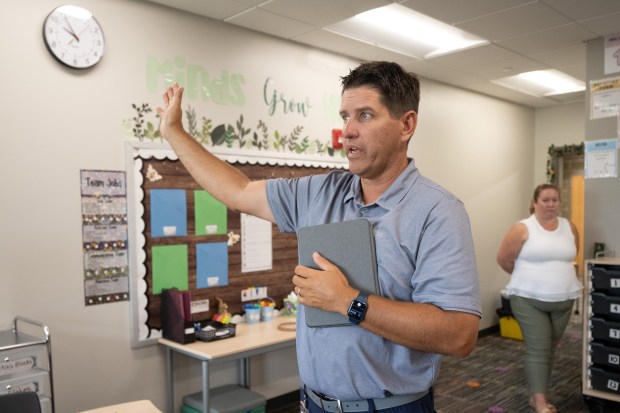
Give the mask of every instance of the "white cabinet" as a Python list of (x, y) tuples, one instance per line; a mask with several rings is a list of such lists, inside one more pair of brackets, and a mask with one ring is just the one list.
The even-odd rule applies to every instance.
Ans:
[(36, 321), (21, 317), (15, 317), (12, 329), (0, 331), (0, 394), (4, 394), (28, 391), (35, 391), (39, 396), (43, 413), (54, 413), (53, 398), (52, 373), (51, 340), (48, 328), (43, 324)]

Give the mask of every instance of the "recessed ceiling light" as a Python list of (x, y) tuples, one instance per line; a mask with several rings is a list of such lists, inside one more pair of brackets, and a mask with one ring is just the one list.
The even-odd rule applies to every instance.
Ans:
[(465, 49), (488, 44), (487, 40), (468, 33), (448, 24), (436, 20), (399, 4), (391, 4), (386, 6), (367, 11), (326, 27), (325, 30), (357, 40), (372, 44), (382, 48), (420, 59), (425, 59)]
[(577, 92), (585, 90), (585, 83), (562, 72), (554, 69), (548, 70), (541, 70), (521, 73), (517, 75), (507, 77), (494, 80), (492, 82), (501, 86), (505, 87), (538, 97), (542, 97)]

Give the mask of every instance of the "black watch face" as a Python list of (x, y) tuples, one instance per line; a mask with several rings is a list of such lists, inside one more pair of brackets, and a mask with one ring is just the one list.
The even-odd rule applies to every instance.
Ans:
[(349, 317), (359, 320), (361, 320), (363, 317), (368, 306), (364, 303), (359, 301), (354, 301), (350, 307), (348, 313)]

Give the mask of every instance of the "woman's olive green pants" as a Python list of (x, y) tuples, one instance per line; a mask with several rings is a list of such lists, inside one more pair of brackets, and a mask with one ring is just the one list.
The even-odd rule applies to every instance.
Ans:
[(548, 302), (512, 295), (510, 299), (512, 311), (519, 324), (523, 335), (525, 346), (525, 374), (528, 382), (530, 393), (547, 393), (548, 384), (553, 366), (553, 361), (555, 349), (565, 330), (570, 319), (574, 303), (574, 299), (558, 302)]

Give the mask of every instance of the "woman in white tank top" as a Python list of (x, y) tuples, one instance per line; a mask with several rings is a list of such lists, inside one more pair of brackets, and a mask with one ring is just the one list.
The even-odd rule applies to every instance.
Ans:
[(531, 216), (514, 224), (505, 236), (500, 246), (497, 256), (497, 262), (503, 270), (511, 274), (511, 279), (506, 289), (510, 296), (512, 310), (521, 328), (526, 346), (525, 359), (525, 370), (531, 395), (530, 404), (538, 413), (554, 413), (558, 410), (549, 402), (547, 396), (548, 382), (552, 368), (554, 351), (569, 321), (575, 299), (581, 295), (582, 286), (577, 278), (574, 263), (579, 243), (579, 235), (574, 224), (559, 216), (561, 200), (559, 190), (556, 186), (549, 184), (542, 184), (535, 189), (530, 209)]

